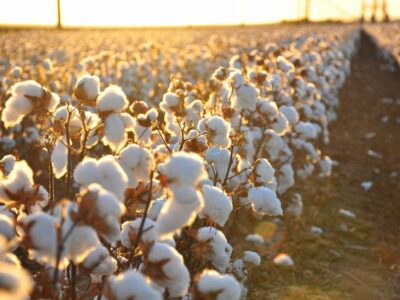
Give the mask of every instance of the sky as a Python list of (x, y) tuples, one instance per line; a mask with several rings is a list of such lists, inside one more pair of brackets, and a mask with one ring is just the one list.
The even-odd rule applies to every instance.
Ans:
[[(61, 0), (62, 14), (62, 24), (68, 26), (160, 26), (164, 25), (175, 26), (222, 24), (238, 24), (243, 23), (248, 24), (271, 23), (287, 20), (294, 20), (304, 15), (304, 4), (306, 0)], [(52, 25), (57, 23), (57, 0), (0, 0), (0, 25), (8, 25), (17, 24)], [(360, 17), (362, 0), (310, 0), (311, 6), (310, 16), (312, 20), (337, 19), (349, 20)], [(387, 0), (390, 15), (394, 18), (400, 18), (400, 0)], [(365, 0), (371, 4), (372, 0)]]

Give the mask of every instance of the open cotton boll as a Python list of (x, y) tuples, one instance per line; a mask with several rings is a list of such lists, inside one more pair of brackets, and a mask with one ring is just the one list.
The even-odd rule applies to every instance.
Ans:
[(200, 120), (204, 110), (203, 108), (203, 104), (201, 100), (194, 100), (189, 106), (186, 110), (187, 114), (187, 119), (192, 122), (196, 129)]
[(297, 193), (294, 193), (291, 199), (291, 201), (290, 203), (285, 210), (285, 213), (294, 217), (299, 218), (300, 218), (303, 210), (303, 204), (301, 194)]
[(114, 157), (110, 155), (107, 155), (97, 160), (90, 158), (85, 158), (82, 162), (78, 164), (74, 171), (74, 180), (83, 187), (86, 187), (92, 183), (99, 183), (101, 186), (110, 191), (116, 196), (118, 200), (123, 201), (124, 199), (124, 193), (126, 189), (128, 184), (128, 180), (127, 176), (122, 168)]
[(295, 182), (294, 177), (294, 171), (292, 166), (290, 163), (286, 163), (279, 169), (280, 174), (277, 178), (278, 183), (277, 192), (278, 194), (282, 194), (288, 190), (289, 188), (293, 186)]
[(236, 92), (235, 98), (234, 96), (233, 99), (233, 107), (237, 108), (240, 112), (240, 110), (244, 110), (255, 111), (256, 107), (256, 100), (258, 96), (258, 91), (253, 85), (249, 83), (245, 83), (235, 88)]
[(204, 200), (204, 207), (199, 214), (200, 218), (208, 217), (212, 221), (223, 227), (228, 219), (233, 209), (232, 200), (219, 188), (214, 186), (204, 185), (202, 189)]
[(284, 105), (279, 108), (279, 110), (280, 112), (285, 115), (285, 116), (289, 122), (289, 124), (293, 127), (296, 125), (299, 120), (299, 116), (296, 109), (292, 106), (288, 106)]
[(248, 198), (252, 203), (252, 208), (257, 212), (263, 214), (267, 214), (273, 216), (278, 216), (283, 215), (283, 213), (280, 200), (277, 197), (276, 193), (268, 188), (264, 187), (255, 187), (250, 189), (248, 194)]
[[(218, 147), (212, 147), (207, 150), (205, 157), (206, 161), (210, 164), (213, 164), (218, 179), (223, 180), (226, 174), (229, 165), (230, 155), (230, 151), (225, 148), (222, 149)], [(212, 172), (211, 170), (211, 174), (214, 175)], [(233, 169), (233, 165), (232, 168), (230, 169)]]
[(267, 159), (263, 158), (259, 159), (258, 158), (254, 164), (254, 167), (253, 172), (255, 176), (255, 182), (258, 184), (263, 185), (267, 183), (271, 183), (275, 178), (274, 173), (275, 175), (275, 170)]
[(119, 86), (111, 85), (104, 90), (98, 97), (96, 101), (97, 109), (98, 107), (99, 112), (114, 112), (118, 113), (124, 111), (127, 107), (129, 103), (124, 92)]
[[(75, 226), (72, 230), (71, 234), (65, 239), (64, 246), (65, 255), (72, 261), (77, 264), (81, 263), (87, 256), (96, 246), (100, 244), (98, 237), (95, 230), (88, 226)], [(73, 225), (69, 219), (63, 226), (63, 235), (65, 238)]]
[(164, 206), (167, 201), (168, 200), (164, 197), (162, 197), (162, 198), (154, 200), (151, 202), (151, 206), (148, 213), (148, 218), (152, 219), (153, 221), (157, 220), (158, 216), (159, 216), (163, 206)]
[(100, 82), (98, 77), (96, 76), (92, 76), (88, 74), (85, 74), (77, 80), (76, 86), (74, 90), (74, 96), (85, 104), (90, 104), (90, 103), (95, 101), (100, 91)]
[(247, 236), (245, 240), (249, 242), (258, 243), (256, 244), (261, 244), (261, 245), (265, 243), (264, 239), (261, 235), (257, 234), (251, 234), (247, 235)]
[(16, 231), (14, 223), (14, 220), (10, 217), (4, 214), (0, 214), (0, 235), (4, 237), (9, 241), (14, 240), (12, 239), (16, 238)]
[(118, 241), (120, 238), (120, 218), (125, 211), (125, 207), (116, 197), (113, 193), (105, 189), (100, 185), (96, 183), (88, 185), (87, 189), (81, 191), (77, 200), (78, 204), (78, 210), (71, 214), (74, 219), (78, 219), (82, 223), (93, 227), (100, 236), (110, 243)]
[(162, 103), (161, 101), (160, 106), (160, 107), (163, 111), (171, 113), (174, 108), (177, 107), (180, 103), (178, 96), (174, 93), (170, 92), (168, 92), (163, 95)]
[(290, 131), (289, 123), (287, 119), (284, 114), (280, 113), (279, 113), (276, 119), (272, 124), (272, 127), (277, 134), (281, 136), (285, 135), (288, 131)]
[(279, 254), (273, 259), (273, 263), (276, 265), (286, 267), (293, 266), (294, 264), (293, 260), (292, 259), (289, 255), (282, 253), (280, 254)]
[(253, 251), (244, 251), (243, 256), (243, 261), (251, 263), (256, 266), (260, 265), (261, 261), (261, 258), (259, 254)]
[(212, 299), (219, 300), (239, 300), (241, 297), (241, 289), (240, 285), (237, 281), (232, 275), (224, 274), (220, 274), (214, 270), (203, 270), (203, 271), (196, 280), (195, 287), (194, 295), (194, 299), (208, 299), (212, 295)]
[(218, 271), (224, 273), (228, 267), (233, 248), (228, 242), (224, 234), (220, 231), (213, 227), (201, 227), (197, 232), (196, 240), (209, 243), (211, 249), (210, 253), (204, 253), (203, 259), (209, 260)]
[(195, 219), (198, 212), (204, 207), (204, 201), (202, 195), (193, 187), (187, 187), (183, 188), (178, 188), (163, 206), (155, 224), (154, 229), (157, 237), (161, 239), (169, 238), (175, 233), (179, 231), (182, 227), (191, 225)]
[(144, 276), (138, 271), (129, 270), (121, 273), (117, 276), (110, 277), (107, 282), (106, 286), (105, 295), (108, 299), (121, 300), (127, 300), (131, 299), (140, 300), (162, 300), (162, 295), (149, 285)]
[(273, 130), (268, 128), (265, 132), (265, 139), (267, 140), (266, 145), (266, 149), (268, 152), (272, 161), (276, 160), (278, 157), (281, 150), (285, 145), (285, 143), (281, 137)]
[(143, 273), (154, 281), (158, 285), (167, 288), (171, 298), (184, 296), (188, 291), (190, 283), (190, 276), (183, 259), (182, 255), (172, 247), (164, 243), (155, 242), (151, 247), (151, 248), (144, 252), (144, 260)]
[(26, 245), (31, 257), (43, 263), (48, 263), (54, 266), (56, 262), (57, 242), (57, 238), (56, 225), (59, 220), (55, 217), (42, 212), (31, 214), (24, 217), (19, 220), (19, 226), (23, 229), (22, 245)]
[(115, 259), (111, 257), (107, 248), (102, 245), (99, 245), (91, 251), (84, 260), (81, 265), (87, 272), (91, 274), (93, 279), (97, 282), (101, 282), (101, 276), (109, 276), (113, 274), (117, 269), (117, 263)]
[(257, 110), (261, 115), (269, 117), (271, 119), (275, 118), (277, 117), (279, 112), (278, 109), (276, 102), (272, 101), (268, 101), (268, 100), (263, 98), (257, 100)]
[(299, 122), (295, 127), (295, 131), (299, 134), (300, 138), (307, 139), (314, 139), (317, 137), (317, 133), (314, 126), (309, 122)]
[(154, 169), (154, 160), (152, 155), (150, 151), (135, 144), (131, 144), (121, 150), (119, 157), (119, 161), (121, 165), (128, 177), (130, 187), (135, 188), (138, 186), (138, 180), (146, 184), (149, 180), (149, 176), (150, 172)]
[(201, 179), (207, 178), (207, 174), (205, 170), (204, 163), (200, 156), (196, 154), (191, 153), (179, 152), (174, 152), (165, 165), (165, 174), (170, 182), (173, 184), (177, 184), (196, 185)]
[(111, 148), (114, 152), (118, 152), (122, 147), (124, 147), (127, 141), (127, 137), (125, 125), (123, 120), (119, 114), (112, 113), (105, 119), (104, 128), (104, 132), (103, 143)]
[(328, 156), (324, 156), (324, 158), (319, 161), (320, 172), (318, 176), (321, 177), (329, 177), (332, 173), (332, 167), (334, 163), (330, 157)]
[[(231, 124), (225, 121), (222, 117), (218, 116), (214, 116), (209, 118), (205, 120), (204, 128), (207, 132), (207, 139), (211, 142), (216, 146), (219, 146), (223, 148), (229, 147), (229, 146), (231, 142), (229, 137), (231, 128)], [(203, 131), (201, 127), (200, 129), (202, 131)]]
[(67, 170), (68, 156), (68, 150), (66, 146), (65, 140), (66, 139), (62, 138), (55, 143), (53, 150), (51, 154), (51, 158), (54, 174), (56, 178), (60, 178), (65, 174)]
[(29, 299), (32, 288), (32, 281), (29, 274), (26, 270), (19, 266), (12, 264), (4, 262), (0, 262), (0, 298), (3, 300), (18, 300)]
[[(122, 224), (121, 237), (121, 244), (127, 248), (131, 248), (136, 240), (138, 233), (142, 220), (142, 218), (138, 218), (133, 221), (127, 221)], [(144, 242), (151, 242), (156, 240), (156, 236), (154, 231), (154, 227), (155, 223), (152, 219), (146, 218), (143, 228), (143, 232), (140, 239)]]
[(3, 176), (8, 176), (14, 167), (16, 160), (15, 156), (11, 155), (5, 155), (0, 161), (0, 172), (1, 172)]

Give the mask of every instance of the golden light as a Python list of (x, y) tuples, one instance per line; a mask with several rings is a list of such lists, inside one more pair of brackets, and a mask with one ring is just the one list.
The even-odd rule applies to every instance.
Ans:
[[(302, 8), (305, 0), (174, 0), (61, 0), (62, 16), (63, 25), (70, 26), (179, 26), (209, 24), (235, 24), (244, 23), (248, 24), (269, 23), (285, 20), (293, 20), (299, 18), (303, 12)], [(0, 0), (0, 24), (18, 24), (53, 25), (57, 22), (56, 11), (57, 0)], [(313, 20), (319, 20), (331, 18), (351, 19), (360, 16), (361, 0), (311, 0), (311, 16)], [(388, 4), (393, 17), (400, 16), (400, 0), (389, 0)]]

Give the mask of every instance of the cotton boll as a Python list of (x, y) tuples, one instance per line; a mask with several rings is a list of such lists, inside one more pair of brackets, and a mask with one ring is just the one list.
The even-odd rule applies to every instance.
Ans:
[(220, 274), (216, 271), (212, 270), (203, 270), (203, 271), (196, 280), (195, 286), (194, 299), (207, 299), (209, 295), (213, 295), (215, 300), (239, 300), (241, 297), (241, 289), (240, 285), (233, 276), (225, 274)]
[(154, 229), (158, 237), (162, 239), (168, 238), (185, 226), (188, 226), (192, 224), (197, 214), (204, 207), (204, 201), (202, 195), (193, 188), (185, 187), (187, 188), (178, 188), (172, 196), (163, 206), (159, 216), (158, 217)]
[[(72, 231), (70, 235), (65, 240), (64, 245), (64, 249), (65, 253), (68, 257), (72, 261), (77, 264), (81, 263), (86, 257), (100, 242), (94, 229), (88, 226), (75, 226)], [(68, 221), (63, 225), (63, 236), (67, 236), (67, 233), (71, 230), (72, 222)]]
[(5, 155), (0, 161), (0, 171), (3, 175), (4, 176), (8, 176), (14, 167), (16, 160), (15, 156), (11, 155)]
[(318, 176), (321, 177), (328, 177), (331, 175), (332, 171), (333, 162), (329, 156), (324, 156), (324, 158), (319, 161), (320, 172)]
[(261, 258), (258, 253), (251, 251), (244, 251), (243, 256), (243, 261), (248, 262), (252, 264), (257, 266), (260, 265), (261, 261)]
[(256, 107), (256, 100), (258, 96), (258, 92), (256, 88), (251, 84), (250, 83), (246, 83), (242, 85), (241, 85), (236, 88), (236, 97), (233, 98), (233, 106), (237, 108), (239, 110), (243, 110), (255, 111)]
[(98, 107), (99, 112), (114, 112), (119, 113), (125, 110), (128, 105), (128, 101), (125, 94), (119, 86), (111, 85), (104, 90), (98, 97), (96, 101), (97, 109)]
[[(218, 179), (223, 180), (226, 174), (229, 165), (230, 155), (229, 151), (228, 150), (224, 148), (222, 149), (218, 147), (212, 147), (207, 150), (205, 157), (206, 161), (210, 164), (213, 164), (216, 174)], [(213, 175), (214, 175), (212, 171), (211, 173)], [(233, 169), (233, 165), (232, 168), (230, 169)]]
[(182, 255), (169, 245), (162, 243), (157, 243), (157, 242), (152, 245), (150, 249), (144, 253), (144, 262), (143, 273), (148, 276), (158, 285), (167, 288), (170, 297), (182, 297), (187, 293), (190, 283), (190, 275), (184, 263)]
[(288, 190), (289, 188), (293, 186), (295, 182), (294, 179), (294, 171), (292, 165), (289, 163), (285, 163), (280, 169), (280, 174), (277, 178), (278, 183), (278, 187), (277, 190), (278, 194), (282, 194)]
[(257, 112), (261, 114), (262, 115), (266, 116), (271, 119), (278, 117), (279, 112), (278, 109), (277, 104), (273, 101), (269, 101), (266, 99), (258, 99), (257, 104)]
[(74, 92), (74, 96), (79, 100), (85, 104), (90, 104), (90, 103), (95, 101), (100, 91), (100, 89), (99, 84), (100, 86), (99, 78), (96, 76), (92, 76), (88, 74), (86, 74), (78, 79), (76, 85)]
[(26, 270), (21, 267), (8, 263), (4, 262), (0, 262), (0, 298), (4, 300), (17, 300), (28, 299), (32, 288), (32, 281), (29, 274)]
[(229, 137), (230, 133), (231, 127), (230, 123), (226, 122), (222, 117), (218, 116), (214, 116), (205, 120), (204, 126), (199, 127), (200, 131), (207, 131), (207, 139), (211, 142), (216, 146), (219, 146), (223, 148), (229, 147), (231, 142)]
[(14, 220), (10, 217), (4, 214), (0, 214), (0, 235), (6, 238), (8, 242), (14, 240), (16, 237), (16, 231), (14, 223)]
[(99, 245), (91, 251), (84, 260), (81, 265), (88, 273), (90, 273), (96, 282), (101, 282), (101, 276), (109, 276), (113, 274), (117, 269), (117, 264), (115, 258), (111, 257), (107, 249), (103, 245)]
[(280, 112), (285, 115), (291, 126), (294, 127), (297, 123), (299, 120), (299, 116), (296, 109), (292, 106), (288, 106), (284, 105), (279, 108)]
[(247, 236), (245, 240), (249, 242), (251, 242), (262, 245), (262, 244), (266, 243), (264, 242), (264, 238), (261, 235), (257, 234), (251, 234), (247, 235)]
[(119, 300), (126, 300), (130, 299), (141, 300), (162, 300), (162, 295), (149, 285), (145, 278), (140, 272), (136, 271), (129, 270), (122, 273), (115, 277), (110, 277), (107, 282), (105, 295), (110, 299)]
[(285, 145), (284, 141), (282, 139), (274, 130), (268, 129), (265, 132), (265, 137), (267, 141), (266, 144), (266, 149), (268, 152), (272, 161), (276, 160), (278, 157), (279, 153), (281, 150)]
[(303, 210), (303, 204), (301, 195), (299, 193), (295, 193), (292, 198), (290, 203), (287, 208), (286, 207), (285, 213), (292, 216), (296, 218), (300, 218)]
[(42, 212), (34, 213), (20, 219), (19, 224), (23, 231), (22, 245), (28, 245), (28, 248), (30, 256), (38, 260), (39, 262), (48, 263), (55, 266), (57, 247), (57, 238), (56, 225), (59, 219)]
[(274, 130), (276, 132), (281, 136), (285, 135), (288, 131), (290, 131), (289, 123), (287, 119), (284, 114), (280, 113), (279, 113), (275, 121), (275, 122), (272, 123), (272, 127)]
[(149, 176), (150, 172), (154, 169), (154, 160), (152, 154), (146, 149), (134, 144), (130, 144), (121, 151), (119, 157), (119, 161), (121, 165), (128, 177), (130, 187), (135, 188), (137, 187), (139, 181), (140, 181), (146, 184), (149, 180)]
[(78, 204), (78, 210), (73, 214), (74, 218), (79, 219), (81, 223), (88, 225), (94, 228), (101, 237), (110, 243), (118, 241), (120, 238), (120, 218), (125, 211), (125, 208), (121, 202), (117, 199), (113, 193), (105, 189), (100, 185), (96, 183), (88, 185), (87, 189), (81, 191), (77, 200)]
[(111, 114), (105, 119), (104, 132), (103, 143), (111, 148), (114, 152), (118, 152), (127, 142), (127, 136), (124, 123), (122, 118), (117, 114)]
[(84, 188), (93, 183), (98, 183), (106, 189), (114, 193), (121, 202), (124, 198), (124, 192), (127, 187), (128, 181), (127, 176), (115, 158), (109, 155), (103, 157), (97, 161), (91, 158), (85, 158), (82, 162), (78, 164), (74, 171), (74, 180)]
[(153, 221), (157, 220), (158, 216), (159, 216), (163, 206), (164, 206), (167, 200), (166, 198), (161, 198), (152, 201), (151, 204), (148, 214), (148, 218), (152, 219)]
[(258, 160), (254, 163), (254, 167), (253, 172), (255, 176), (255, 182), (260, 185), (262, 185), (273, 182), (275, 178), (274, 173), (275, 175), (275, 170), (267, 159), (263, 158), (259, 159), (256, 159)]
[(65, 174), (67, 170), (68, 156), (68, 150), (66, 146), (66, 143), (64, 138), (62, 138), (57, 141), (54, 146), (51, 156), (52, 165), (55, 177), (60, 178)]
[[(136, 240), (138, 233), (142, 220), (142, 218), (138, 218), (133, 221), (127, 221), (122, 224), (121, 237), (121, 244), (127, 248), (131, 248)], [(141, 240), (146, 243), (151, 242), (156, 240), (156, 238), (154, 230), (154, 226), (155, 222), (147, 217), (143, 227), (143, 233), (141, 236)]]
[(169, 92), (168, 92), (163, 95), (162, 103), (161, 101), (160, 106), (160, 107), (163, 111), (171, 113), (174, 108), (178, 106), (180, 102), (178, 97), (175, 93)]
[(202, 115), (204, 110), (203, 108), (203, 104), (201, 100), (196, 100), (192, 102), (186, 110), (187, 112), (187, 118), (193, 123), (194, 127), (197, 127)]
[(295, 127), (295, 131), (298, 133), (301, 138), (306, 139), (314, 139), (317, 137), (317, 133), (314, 126), (311, 123), (307, 122), (299, 122)]
[(275, 192), (265, 187), (256, 187), (249, 190), (248, 198), (252, 203), (252, 208), (257, 212), (262, 214), (266, 214), (274, 216), (278, 216), (283, 214), (280, 201), (277, 197)]
[(222, 232), (218, 230), (213, 227), (203, 227), (198, 230), (196, 239), (199, 241), (208, 242), (211, 248), (210, 254), (205, 253), (203, 258), (212, 262), (213, 266), (220, 272), (225, 272), (229, 264), (230, 258), (233, 250), (231, 246), (227, 241), (225, 236)]
[(295, 265), (292, 259), (289, 255), (282, 253), (275, 256), (275, 258), (273, 260), (274, 264), (279, 265), (277, 266), (287, 267)]
[(165, 174), (170, 182), (173, 184), (180, 184), (195, 185), (202, 179), (207, 177), (203, 161), (199, 155), (195, 154), (191, 154), (183, 152), (175, 152), (168, 161), (165, 166)]
[(229, 216), (233, 209), (232, 201), (220, 188), (208, 185), (204, 185), (202, 189), (204, 200), (205, 204), (203, 210), (199, 213), (199, 217), (202, 218), (207, 217), (214, 222), (223, 227), (227, 220), (228, 220)]

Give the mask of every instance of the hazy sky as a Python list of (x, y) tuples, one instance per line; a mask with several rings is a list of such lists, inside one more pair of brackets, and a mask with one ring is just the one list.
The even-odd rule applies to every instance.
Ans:
[[(185, 25), (208, 24), (237, 24), (242, 22), (247, 23), (264, 23), (281, 21), (283, 19), (297, 19), (304, 11), (304, 0), (61, 0), (62, 5), (63, 25), (100, 25), (104, 26), (155, 25)], [(45, 24), (50, 25), (56, 23), (56, 0), (0, 0), (0, 24)], [(311, 0), (311, 18), (315, 20), (331, 18), (349, 19), (360, 16), (362, 0)], [(390, 16), (400, 18), (400, 0), (387, 0)], [(365, 0), (371, 4), (372, 0)]]

